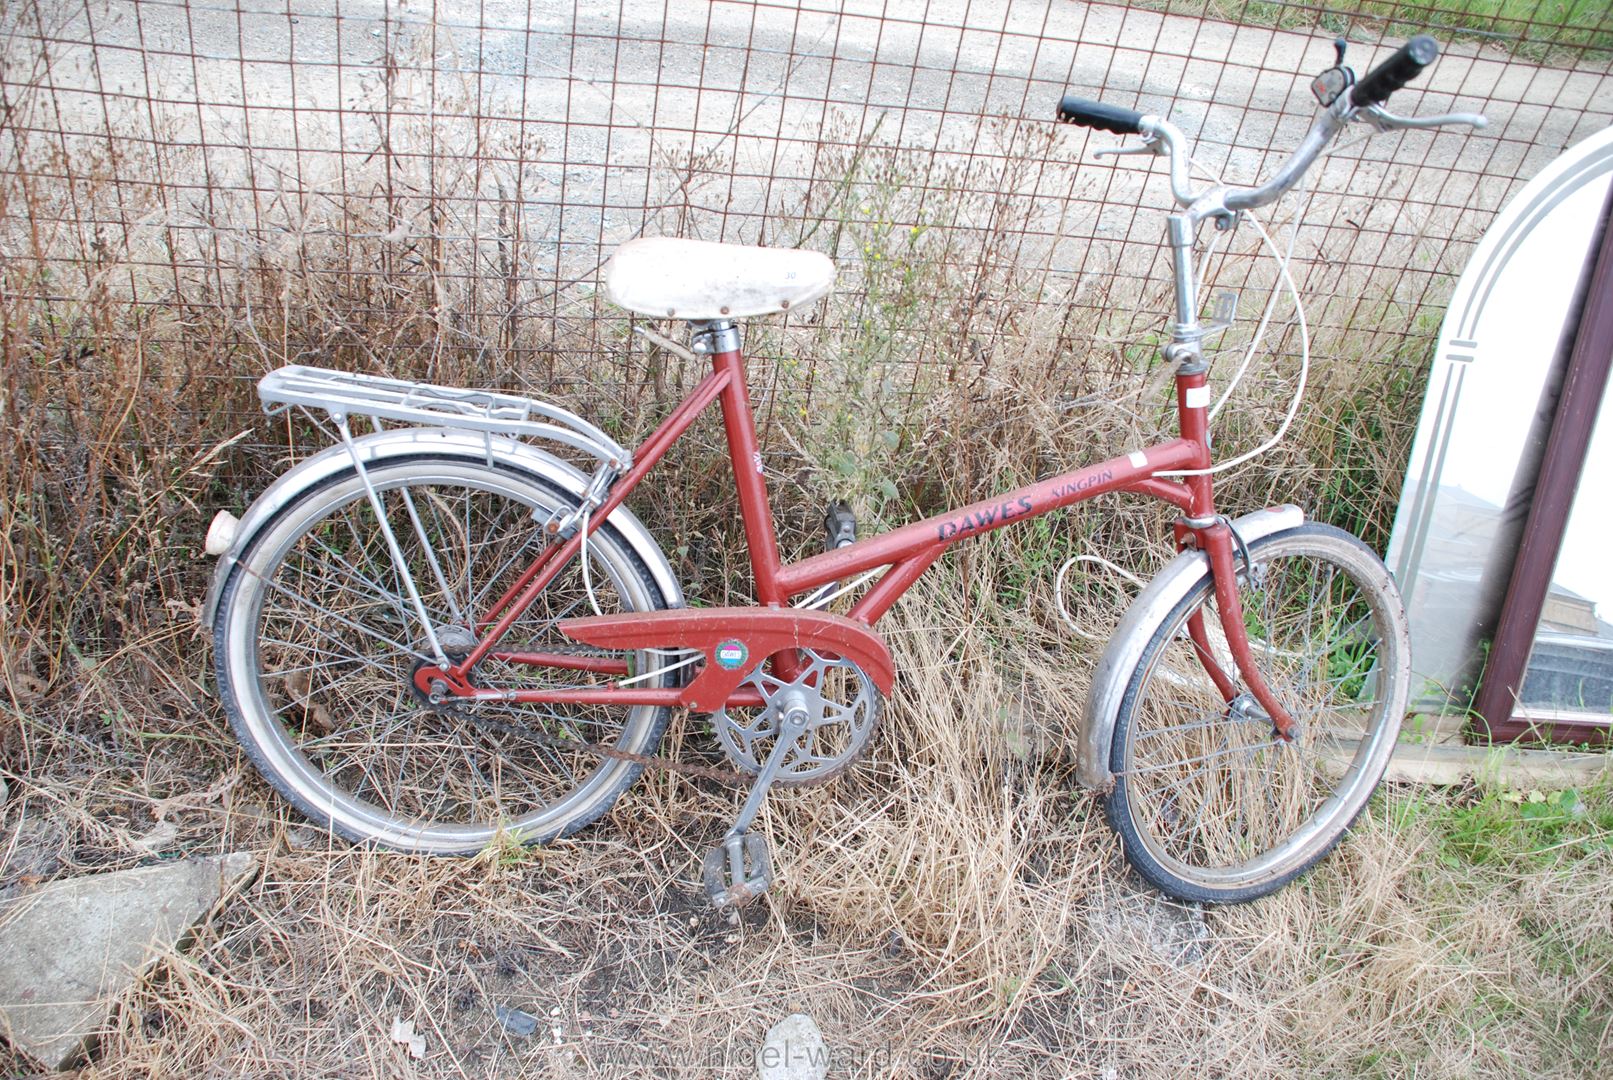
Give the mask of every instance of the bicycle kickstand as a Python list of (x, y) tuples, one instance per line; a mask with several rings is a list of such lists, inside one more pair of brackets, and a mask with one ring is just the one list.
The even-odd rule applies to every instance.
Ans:
[(731, 828), (717, 845), (708, 851), (703, 862), (703, 880), (708, 899), (719, 909), (746, 904), (765, 892), (772, 881), (771, 860), (765, 837), (748, 832), (783, 764), (807, 729), (808, 713), (804, 708), (786, 708), (779, 720), (779, 731), (768, 757), (757, 776)]

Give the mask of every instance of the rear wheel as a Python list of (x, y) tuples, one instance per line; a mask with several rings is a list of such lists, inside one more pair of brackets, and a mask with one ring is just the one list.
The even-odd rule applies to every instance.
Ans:
[[(412, 687), (411, 674), (432, 652), (359, 475), (351, 468), (300, 495), (253, 537), (226, 584), (214, 626), (215, 664), (226, 713), (255, 766), (305, 815), (351, 840), (422, 853), (471, 853), (503, 834), (525, 843), (548, 841), (595, 821), (639, 775), (643, 765), (590, 753), (582, 743), (601, 743), (635, 753), (653, 752), (668, 719), (668, 708), (509, 704), (450, 700), (451, 709), (435, 708)], [(367, 469), (443, 649), (463, 657), (480, 637), (473, 627), (541, 550), (541, 522), (576, 505), (571, 495), (533, 473), (458, 458), (423, 456), (384, 461)], [(655, 610), (670, 604), (639, 556), (608, 523), (588, 541), (589, 585), (603, 613)], [(498, 650), (591, 654), (554, 630), (557, 620), (592, 613), (579, 559), (573, 559), (512, 626)], [(489, 656), (471, 678), (479, 686), (503, 689), (592, 685), (607, 678), (571, 668), (522, 665)], [(659, 665), (647, 654), (613, 654), (641, 672)], [(675, 675), (665, 673), (635, 685), (670, 686)]]
[(1257, 667), (1299, 727), (1292, 742), (1275, 737), (1271, 721), (1246, 693), (1228, 704), (1209, 677), (1186, 630), (1189, 618), (1202, 611), (1215, 661), (1235, 679), (1237, 674), (1220, 628), (1212, 580), (1207, 574), (1157, 629), (1127, 686), (1113, 736), (1110, 765), (1117, 779), (1105, 802), (1106, 815), (1121, 837), (1126, 857), (1146, 880), (1173, 897), (1200, 902), (1241, 902), (1272, 893), (1325, 856), (1355, 819), (1379, 781), (1395, 744), (1409, 693), (1409, 644), (1401, 600), (1382, 562), (1360, 540), (1329, 526), (1310, 524), (1251, 543), (1254, 581), (1240, 571), (1239, 595)]

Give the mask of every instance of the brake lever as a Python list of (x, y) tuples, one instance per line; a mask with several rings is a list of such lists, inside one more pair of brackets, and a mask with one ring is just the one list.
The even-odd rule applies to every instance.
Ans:
[(1358, 116), (1379, 131), (1434, 128), (1450, 124), (1465, 124), (1475, 129), (1482, 129), (1488, 125), (1487, 117), (1474, 113), (1455, 113), (1424, 117), (1404, 117), (1391, 113), (1380, 105), (1373, 105), (1359, 111)]
[(1165, 155), (1168, 149), (1163, 139), (1144, 137), (1143, 143), (1137, 145), (1098, 149), (1092, 152), (1092, 156), (1097, 159), (1106, 156), (1119, 156), (1143, 154), (1151, 154), (1157, 156)]

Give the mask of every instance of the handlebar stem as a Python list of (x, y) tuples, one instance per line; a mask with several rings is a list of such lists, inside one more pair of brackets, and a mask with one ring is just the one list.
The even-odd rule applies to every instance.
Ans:
[(1216, 219), (1222, 228), (1230, 224), (1238, 213), (1274, 203), (1297, 184), (1336, 135), (1355, 119), (1363, 119), (1381, 131), (1399, 128), (1433, 128), (1454, 122), (1482, 128), (1487, 120), (1479, 114), (1451, 114), (1420, 119), (1396, 116), (1379, 105), (1358, 109), (1351, 104), (1351, 96), (1345, 93), (1320, 112), (1304, 139), (1270, 179), (1256, 187), (1215, 186), (1196, 192), (1191, 186), (1188, 144), (1182, 131), (1164, 118), (1148, 114), (1137, 125), (1149, 149), (1168, 158), (1172, 195), (1182, 210), (1169, 216), (1168, 231), (1175, 281), (1176, 317), (1172, 327), (1172, 340), (1161, 350), (1166, 361), (1177, 365), (1179, 375), (1203, 370), (1204, 362), (1201, 343), (1205, 331), (1198, 321), (1198, 284), (1194, 276), (1193, 251), (1197, 229), (1206, 218)]
[(1195, 361), (1202, 362), (1202, 352), (1199, 346), (1204, 331), (1198, 321), (1198, 288), (1194, 273), (1193, 254), (1197, 223), (1189, 212), (1169, 215), (1167, 233), (1172, 252), (1176, 317), (1172, 327), (1172, 341), (1161, 353), (1167, 362), (1191, 367)]
[(1301, 144), (1266, 183), (1250, 189), (1220, 185), (1195, 193), (1187, 182), (1189, 165), (1184, 135), (1173, 125), (1156, 117), (1144, 117), (1144, 134), (1160, 142), (1170, 158), (1172, 192), (1184, 210), (1169, 216), (1168, 229), (1175, 282), (1176, 317), (1172, 327), (1172, 339), (1162, 352), (1167, 361), (1178, 365), (1178, 372), (1187, 373), (1200, 369), (1204, 362), (1200, 343), (1204, 332), (1198, 320), (1198, 283), (1194, 276), (1193, 251), (1198, 226), (1208, 217), (1229, 221), (1239, 212), (1271, 204), (1296, 185), (1330, 141), (1354, 117), (1354, 111), (1343, 98), (1320, 114)]

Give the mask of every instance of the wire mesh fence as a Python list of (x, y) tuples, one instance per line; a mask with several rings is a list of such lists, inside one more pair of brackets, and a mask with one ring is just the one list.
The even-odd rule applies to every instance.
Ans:
[[(1188, 132), (1204, 174), (1252, 184), (1297, 144), (1315, 112), (1308, 79), (1332, 62), (1334, 34), (1349, 39), (1349, 61), (1363, 71), (1413, 29), (1430, 29), (1446, 43), (1437, 68), (1391, 103), (1398, 112), (1484, 111), (1493, 123), (1483, 133), (1400, 132), (1338, 147), (1280, 218), (1305, 210), (1293, 254), (1324, 355), (1415, 368), (1467, 253), (1505, 198), (1566, 146), (1613, 120), (1613, 21), (1600, 4), (1537, 0), (1292, 5), (1208, 0), (1114, 5), (996, 0), (550, 4), (527, 0), (35, 0), (6, 6), (0, 102), (0, 237), (11, 264), (6, 284), (71, 350), (75, 334), (136, 336), (154, 364), (205, 349), (230, 364), (175, 376), (246, 383), (281, 362), (307, 362), (525, 386), (584, 383), (607, 396), (645, 377), (627, 319), (596, 296), (596, 271), (615, 246), (637, 235), (663, 234), (827, 251), (841, 268), (835, 302), (752, 334), (763, 395), (791, 383), (792, 407), (813, 408), (822, 374), (850, 343), (908, 398), (924, 393), (926, 374), (974, 374), (1030, 338), (1069, 369), (1116, 379), (1148, 370), (1167, 306), (1162, 214), (1172, 203), (1156, 158), (1091, 158), (1120, 140), (1050, 122), (1066, 90), (1169, 117)], [(1263, 289), (1273, 277), (1250, 258), (1257, 241), (1234, 237), (1207, 270), (1217, 290)], [(217, 399), (249, 425), (250, 398), (238, 386)], [(95, 326), (87, 297), (119, 305), (120, 322)]]

